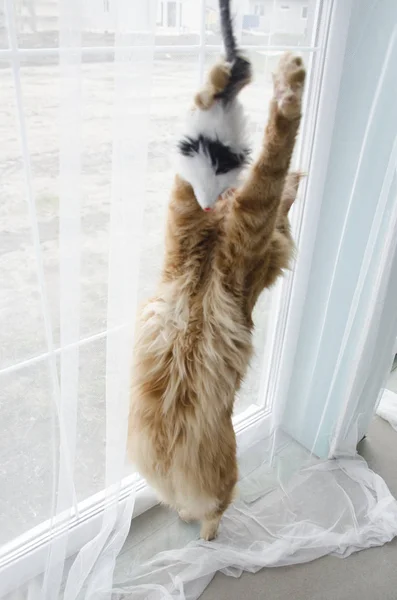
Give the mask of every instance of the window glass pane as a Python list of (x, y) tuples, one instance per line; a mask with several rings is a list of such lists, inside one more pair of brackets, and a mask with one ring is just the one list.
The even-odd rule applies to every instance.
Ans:
[[(29, 48), (56, 47), (59, 42), (59, 36), (58, 32), (59, 26), (59, 4), (58, 0), (14, 0), (14, 11), (16, 23), (18, 47)], [(105, 10), (102, 0), (100, 3), (101, 10)]]
[(156, 44), (161, 46), (184, 45), (196, 45), (200, 43), (201, 5), (200, 0), (195, 1), (189, 0), (180, 1), (170, 0), (158, 0), (158, 12), (160, 9), (162, 16), (161, 20), (157, 19)]
[(8, 37), (6, 28), (5, 15), (5, 11), (4, 0), (0, 0), (0, 49), (3, 48), (7, 48), (8, 46)]
[(56, 422), (56, 413), (53, 401), (53, 393), (47, 360), (7, 374), (0, 374), (0, 397), (2, 432), (0, 440), (0, 546), (43, 522), (51, 516), (53, 499), (52, 494), (54, 480), (57, 476), (59, 434)]
[[(287, 2), (283, 0), (232, 0), (232, 11), (238, 36), (243, 44), (252, 45), (282, 44), (293, 45), (308, 45), (312, 32), (313, 17), (316, 0)], [(18, 42), (19, 46), (25, 48), (34, 48), (57, 47), (59, 43), (58, 29), (59, 25), (59, 0), (14, 0)], [(198, 44), (202, 17), (201, 1), (197, 0), (185, 0), (183, 3), (175, 0), (159, 0), (155, 17), (157, 25), (156, 45), (181, 45)], [(112, 46), (114, 42), (116, 11), (116, 0), (83, 0), (83, 45), (90, 47)], [(221, 44), (218, 2), (207, 0), (205, 7), (205, 25), (207, 42), (213, 44)], [(0, 0), (0, 48), (8, 45), (6, 33), (2, 23), (5, 19), (3, 6), (5, 0)], [(149, 22), (152, 17), (148, 2), (147, 11), (140, 11), (140, 18)], [(307, 19), (308, 25), (301, 22)]]
[[(239, 41), (247, 45), (278, 45), (308, 45), (312, 32), (313, 17), (316, 0), (287, 2), (283, 0), (232, 0), (232, 12)], [(18, 42), (19, 46), (25, 48), (34, 48), (57, 47), (59, 43), (58, 29), (59, 23), (59, 0), (14, 0)], [(183, 3), (175, 0), (159, 0), (155, 17), (157, 26), (156, 39), (157, 45), (190, 45), (199, 43), (202, 13), (201, 2), (197, 0), (185, 0)], [(116, 11), (116, 0), (83, 0), (83, 45), (90, 47), (112, 46), (114, 42)], [(207, 42), (213, 44), (221, 44), (218, 2), (207, 0), (205, 7), (205, 26)], [(2, 23), (4, 16), (2, 12), (2, 4), (5, 0), (0, 0), (0, 48), (8, 45), (7, 38)], [(147, 11), (140, 11), (140, 18), (149, 22), (152, 17), (148, 2)], [(307, 24), (301, 22), (307, 19)]]
[[(7, 492), (0, 494), (0, 546), (50, 518), (55, 508), (52, 496), (54, 478), (58, 477), (59, 461), (59, 436), (58, 419), (48, 361), (47, 359), (11, 372), (0, 374), (0, 396), (2, 435), (0, 439), (0, 489)], [(79, 356), (79, 401), (77, 409), (77, 419), (75, 460), (73, 477), (77, 501), (81, 501), (104, 489), (105, 482), (105, 408), (106, 338), (81, 346)], [(57, 359), (57, 370), (59, 375), (60, 358), (58, 354)]]
[(159, 0), (157, 3), (157, 10), (156, 21), (156, 25), (161, 26), (163, 25), (163, 16), (164, 4), (163, 2)]
[[(14, 81), (10, 64), (0, 60), (0, 84), (2, 108), (0, 112), (0, 191), (1, 195), (0, 212), (0, 318), (1, 343), (0, 348), (0, 369), (45, 352), (47, 348), (45, 339), (40, 288), (37, 273), (36, 255), (32, 235), (31, 221), (26, 194), (25, 173), (20, 144), (20, 129), (16, 107)], [(32, 155), (33, 166), (40, 159), (36, 150)], [(50, 226), (41, 231), (46, 238), (51, 235)], [(42, 101), (44, 110), (47, 102), (44, 97)], [(49, 198), (42, 198), (44, 204)]]
[[(314, 13), (316, 5), (316, 0), (287, 2), (283, 0), (252, 0), (245, 2), (238, 0), (232, 0), (232, 8), (233, 20), (238, 40), (244, 45), (274, 45), (300, 46), (310, 45), (314, 26)], [(216, 4), (207, 2), (206, 15), (206, 32), (207, 42), (211, 44), (221, 44), (219, 12)], [(302, 21), (302, 6), (306, 7), (306, 21)]]
[[(59, 30), (60, 8), (59, 0), (14, 0), (14, 8), (16, 23), (18, 45), (22, 48), (55, 48), (59, 46)], [(118, 0), (81, 0), (82, 10), (82, 44), (87, 47), (95, 47), (114, 46), (117, 14), (117, 6)], [(148, 2), (137, 3), (131, 2), (125, 4), (125, 8), (129, 8), (128, 21), (136, 23), (136, 31), (150, 30), (153, 17), (151, 10), (152, 3)], [(135, 34), (136, 44), (141, 38), (140, 34)], [(5, 0), (0, 0), (0, 10), (1, 4)]]
[(76, 423), (76, 449), (74, 471), (74, 478), (77, 500), (82, 501), (105, 488), (105, 448), (106, 434), (105, 405), (106, 383), (106, 337), (81, 346), (79, 353), (79, 390)]
[[(0, 206), (0, 327), (3, 335), (0, 353), (0, 403), (5, 430), (0, 447), (0, 489), (7, 483), (7, 505), (0, 505), (0, 511), (11, 523), (0, 524), (4, 542), (51, 517), (54, 462), (58, 460), (52, 448), (60, 446), (52, 386), (46, 359), (16, 367), (17, 363), (36, 358), (48, 351), (44, 331), (40, 287), (27, 201), (12, 72), (9, 62), (0, 60), (0, 85), (4, 109), (0, 114), (0, 177), (2, 202)], [(97, 22), (87, 16), (83, 44), (101, 46), (100, 53), (83, 52), (81, 104), (81, 273), (80, 338), (84, 342), (80, 349), (79, 392), (75, 473), (77, 500), (82, 500), (104, 488), (105, 387), (106, 328), (108, 284), (109, 219), (112, 171), (114, 76), (113, 51), (101, 47), (114, 44), (112, 22), (115, 0), (95, 0)], [(146, 197), (137, 200), (145, 203), (140, 262), (139, 304), (154, 293), (160, 275), (164, 252), (164, 228), (169, 195), (175, 171), (173, 156), (184, 115), (191, 103), (199, 82), (199, 65), (204, 54), (206, 69), (212, 65), (220, 52), (188, 47), (198, 43), (201, 13), (199, 1), (181, 3), (159, 2), (150, 119)], [(31, 163), (32, 191), (37, 218), (54, 346), (59, 347), (59, 98), (60, 76), (57, 53), (34, 53), (23, 53), (20, 58), (23, 111)], [(261, 142), (272, 86), (270, 74), (280, 55), (265, 49), (268, 44), (284, 43), (288, 45), (308, 43), (312, 30), (310, 15), (315, 3), (309, 1), (307, 30), (302, 30), (302, 3), (289, 3), (291, 21), (281, 21), (281, 3), (258, 0), (238, 3), (235, 23), (242, 43), (263, 47), (247, 52), (253, 63), (255, 80), (240, 96), (247, 109), (250, 137), (255, 156)], [(58, 45), (57, 0), (15, 1), (19, 45), (25, 48), (44, 48)], [(255, 308), (254, 358), (236, 403), (236, 414), (260, 400), (259, 395), (270, 312), (270, 292), (265, 292)], [(207, 42), (221, 45), (217, 2), (206, 1)], [(27, 485), (30, 491), (17, 517), (13, 501)], [(6, 42), (1, 30), (2, 4), (0, 0), (0, 44)], [(88, 12), (92, 2), (87, 0), (83, 3)]]
[[(106, 328), (108, 259), (109, 243), (108, 237), (111, 184), (112, 122), (114, 75), (112, 54), (102, 57), (102, 63), (90, 59), (82, 65), (81, 132), (81, 275), (81, 309), (80, 334), (81, 338), (100, 333)], [(59, 119), (59, 68), (56, 55), (44, 56), (22, 57), (20, 70), (24, 116), (31, 163), (32, 191), (37, 217), (45, 280), (54, 344), (59, 347), (59, 143), (60, 136)], [(5, 297), (10, 315), (2, 312), (0, 319), (5, 318), (5, 331), (16, 351), (6, 350), (9, 357), (32, 355), (31, 347), (46, 351), (42, 341), (43, 324), (40, 314), (40, 299), (34, 250), (32, 244), (31, 226), (28, 218), (23, 166), (19, 154), (19, 140), (9, 135), (2, 146), (4, 173), (2, 180), (6, 193), (1, 209), (6, 214), (0, 225), (6, 230), (1, 241), (10, 249), (0, 257), (0, 264), (9, 288), (14, 287), (13, 295), (8, 291)], [(8, 106), (12, 106), (14, 91), (12, 80), (8, 78), (5, 91), (9, 98)], [(9, 129), (13, 120), (8, 119), (6, 123)], [(17, 270), (13, 260), (19, 265)]]

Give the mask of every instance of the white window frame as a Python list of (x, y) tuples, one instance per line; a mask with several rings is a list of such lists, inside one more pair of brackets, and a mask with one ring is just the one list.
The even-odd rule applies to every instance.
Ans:
[(180, 28), (182, 27), (183, 9), (183, 5), (181, 0), (178, 4), (178, 27)]
[[(299, 272), (292, 273), (277, 285), (272, 298), (273, 310), (277, 310), (277, 319), (271, 320), (266, 347), (259, 406), (253, 405), (233, 420), (239, 447), (245, 447), (270, 432), (277, 421), (275, 398), (279, 401), (288, 383), (283, 375), (289, 372), (294, 350), (293, 341), (297, 338), (299, 327), (299, 317), (304, 301), (303, 293), (310, 268), (310, 253), (313, 246), (328, 162), (336, 102), (339, 90), (347, 32), (346, 17), (350, 12), (352, 1), (336, 2), (332, 0), (319, 0), (314, 22), (319, 24), (313, 33), (311, 45), (293, 49), (304, 52), (311, 52), (309, 84), (311, 92), (306, 98), (305, 115), (302, 125), (306, 140), (310, 139), (313, 143), (303, 145), (302, 138), (297, 151), (303, 163), (310, 166), (308, 179), (306, 183), (305, 203), (297, 202), (293, 217), (293, 226), (302, 257)], [(68, 534), (67, 556), (73, 555), (100, 531), (103, 515), (109, 498), (104, 490), (79, 504), (79, 514), (64, 513), (53, 520), (42, 523), (3, 547), (0, 553), (0, 598), (31, 581), (44, 571), (49, 546), (54, 539)], [(133, 518), (157, 504), (156, 497), (145, 481), (133, 474), (124, 478), (118, 501), (124, 504), (135, 488), (136, 498)], [(19, 56), (33, 53), (43, 55), (59, 52), (58, 48), (24, 49), (13, 48), (0, 50), (0, 58), (8, 58), (12, 63), (19, 60)], [(201, 1), (200, 43), (192, 48), (198, 49), (201, 79), (204, 72), (204, 59), (207, 46), (205, 36), (205, 1)], [(155, 51), (185, 52), (193, 46), (156, 46)], [(106, 331), (78, 342), (82, 345), (108, 335)], [(9, 368), (11, 369), (44, 359), (48, 355), (44, 354)], [(291, 47), (267, 46), (266, 51), (280, 51)], [(83, 48), (83, 52), (91, 53), (102, 52), (102, 48)], [(248, 50), (264, 52), (263, 46), (250, 46)], [(286, 352), (286, 340), (290, 346)]]

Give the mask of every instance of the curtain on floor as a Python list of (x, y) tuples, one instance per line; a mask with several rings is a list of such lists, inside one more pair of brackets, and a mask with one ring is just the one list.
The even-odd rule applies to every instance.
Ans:
[[(97, 24), (112, 22), (107, 46), (99, 49), (109, 61), (109, 101), (112, 105), (112, 118), (98, 136), (98, 148), (88, 156), (84, 152), (84, 95), (97, 93), (95, 73), (87, 88), (82, 87), (88, 35), (83, 21), (100, 9), (90, 1), (87, 18), (80, 0), (60, 0), (59, 54), (59, 315), (52, 314), (51, 292), (45, 284), (50, 257), (40, 246), (34, 183), (36, 169), (21, 92), (24, 65), (14, 60), (13, 69), (25, 180), (33, 239), (32, 249), (39, 275), (38, 296), (45, 331), (46, 375), (55, 402), (47, 431), (51, 441), (39, 440), (53, 457), (54, 479), (51, 502), (54, 528), (61, 514), (71, 527), (82, 508), (83, 486), (77, 474), (82, 451), (92, 455), (96, 450), (79, 426), (88, 407), (78, 403), (83, 383), (95, 399), (97, 384), (105, 388), (106, 428), (100, 431), (106, 452), (98, 474), (92, 466), (84, 476), (97, 494), (106, 489), (99, 526), (82, 546), (71, 548), (67, 525), (64, 534), (56, 536), (46, 551), (44, 573), (11, 597), (46, 599), (197, 599), (218, 570), (235, 577), (261, 568), (300, 563), (331, 553), (342, 558), (356, 551), (388, 542), (397, 534), (397, 504), (385, 484), (356, 454), (357, 444), (366, 430), (393, 357), (397, 328), (397, 196), (396, 32), (397, 7), (393, 1), (353, 3), (324, 195), (316, 200), (320, 205), (306, 281), (292, 280), (304, 299), (294, 317), (294, 340), (286, 330), (280, 361), (279, 384), (272, 430), (253, 426), (249, 436), (240, 436), (240, 494), (223, 518), (218, 538), (209, 544), (198, 540), (198, 526), (184, 524), (173, 514), (160, 507), (133, 520), (135, 492), (119, 502), (126, 469), (125, 450), (131, 354), (138, 294), (137, 287), (144, 201), (147, 190), (147, 157), (155, 24), (165, 16), (151, 0), (102, 2)], [(81, 314), (91, 304), (85, 296), (84, 277), (93, 276), (93, 250), (83, 232), (97, 224), (90, 222), (90, 209), (105, 193), (102, 218), (108, 218), (106, 237), (107, 298), (99, 290), (94, 302), (103, 303), (102, 321), (107, 334), (92, 333), (87, 355), (80, 341), (91, 312)], [(12, 0), (5, 0), (10, 52), (22, 43), (16, 27), (18, 15)], [(86, 188), (97, 168), (96, 153), (107, 153), (111, 170), (98, 188)], [(92, 368), (90, 358), (97, 353), (104, 369)], [(95, 114), (91, 114), (87, 126), (95, 128)], [(59, 332), (54, 333), (53, 320), (59, 319)], [(286, 351), (290, 359), (282, 363)]]

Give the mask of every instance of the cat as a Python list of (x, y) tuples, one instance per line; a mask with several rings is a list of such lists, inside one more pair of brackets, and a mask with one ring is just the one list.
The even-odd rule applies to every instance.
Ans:
[[(287, 52), (281, 59), (273, 77), (274, 87), (264, 141), (258, 158), (239, 187), (218, 199), (208, 213), (198, 204), (192, 185), (176, 174), (169, 206), (166, 240), (166, 253), (162, 276), (156, 296), (147, 303), (140, 314), (134, 358), (128, 440), (130, 456), (138, 471), (157, 492), (161, 501), (176, 509), (183, 520), (201, 520), (201, 539), (215, 539), (222, 515), (232, 501), (237, 480), (236, 441), (232, 420), (234, 399), (246, 372), (252, 353), (252, 312), (261, 290), (272, 285), (289, 265), (294, 246), (287, 213), (296, 197), (300, 173), (287, 174), (301, 118), (301, 102), (305, 76), (305, 70), (301, 58)], [(218, 66), (212, 74), (202, 95), (210, 107), (219, 91), (213, 80), (227, 84), (228, 66)]]

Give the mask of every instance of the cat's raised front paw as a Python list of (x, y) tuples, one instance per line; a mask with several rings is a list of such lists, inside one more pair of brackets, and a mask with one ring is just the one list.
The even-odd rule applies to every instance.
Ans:
[(306, 73), (302, 59), (298, 56), (290, 52), (286, 52), (280, 59), (277, 69), (273, 75), (274, 89), (274, 95), (281, 113), (288, 119), (293, 119), (299, 116), (301, 112), (301, 104), (305, 78)]

